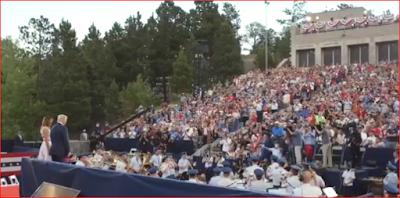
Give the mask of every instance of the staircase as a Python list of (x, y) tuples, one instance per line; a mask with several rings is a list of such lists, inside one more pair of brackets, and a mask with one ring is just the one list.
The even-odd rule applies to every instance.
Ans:
[[(220, 145), (221, 138), (216, 139), (213, 143), (204, 145), (204, 146), (197, 150), (192, 156), (203, 156), (208, 152), (210, 152), (210, 155), (213, 156), (220, 155), (222, 150), (220, 149), (222, 149)], [(231, 137), (235, 134), (237, 133), (241, 133), (245, 128), (242, 128), (234, 132), (228, 134), (229, 137)]]

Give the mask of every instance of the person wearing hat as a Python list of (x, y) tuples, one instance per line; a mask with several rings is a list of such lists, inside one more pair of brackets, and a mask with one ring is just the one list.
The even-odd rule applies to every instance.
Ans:
[[(229, 161), (225, 161), (221, 164), (223, 164), (223, 166), (221, 170), (226, 167), (230, 168), (231, 167), (231, 163)], [(233, 179), (235, 178), (235, 176), (233, 172), (231, 170), (230, 174), (230, 178)], [(222, 170), (220, 176), (223, 177), (224, 173), (223, 174)]]
[(302, 174), (303, 178), (303, 184), (299, 187), (294, 189), (293, 192), (293, 196), (296, 197), (319, 197), (323, 195), (321, 188), (311, 185), (311, 183), (310, 183), (313, 179), (313, 173), (309, 170), (304, 170)]
[(399, 195), (399, 188), (396, 186), (388, 184), (389, 185), (384, 185), (384, 197), (398, 197)]
[(197, 177), (197, 176), (199, 172), (199, 171), (195, 169), (191, 169), (187, 171), (188, 175), (189, 175), (189, 179), (188, 182), (193, 183), (203, 183), (199, 181)]
[(291, 165), (291, 174), (286, 180), (286, 181), (282, 187), (286, 187), (286, 191), (290, 194), (293, 194), (293, 190), (296, 188), (299, 188), (302, 184), (302, 182), (300, 180), (299, 175), (298, 175), (301, 170), (301, 168), (297, 165)]
[(217, 186), (226, 187), (237, 187), (233, 184), (235, 184), (234, 180), (231, 177), (232, 169), (228, 167), (224, 167), (222, 170), (223, 174), (223, 176), (218, 183)]
[(125, 162), (127, 158), (126, 153), (124, 152), (122, 152), (118, 154), (116, 165), (116, 171), (121, 172), (127, 172), (126, 167), (127, 169), (127, 164)]
[(191, 168), (192, 167), (190, 162), (187, 158), (187, 156), (186, 152), (182, 152), (181, 154), (181, 158), (178, 162), (179, 172), (179, 174), (183, 174), (183, 173), (188, 171), (190, 167)]
[(285, 164), (286, 164), (286, 160), (282, 158), (278, 160), (279, 167), (273, 170), (272, 173), (272, 180), (273, 188), (277, 189), (281, 188), (281, 185), (283, 181), (286, 181), (286, 177), (288, 173), (284, 168)]
[(153, 167), (148, 170), (148, 174), (150, 177), (154, 177), (159, 178), (158, 172), (158, 168), (157, 167)]
[(243, 174), (244, 178), (245, 178), (249, 179), (250, 175), (253, 175), (255, 170), (257, 169), (264, 170), (259, 166), (258, 165), (259, 158), (257, 157), (252, 157), (251, 160), (252, 162), (251, 163), (252, 165), (246, 168)]
[(151, 157), (150, 162), (153, 166), (154, 167), (159, 167), (161, 165), (163, 158), (162, 153), (161, 155), (161, 150), (157, 150), (153, 156)]
[(221, 172), (222, 174), (222, 168), (217, 167), (213, 169), (214, 175), (209, 181), (209, 184), (215, 186), (217, 186), (219, 181), (222, 179)]
[(167, 154), (167, 155), (163, 160), (163, 162), (160, 167), (160, 170), (162, 174), (162, 178), (165, 178), (169, 176), (170, 175), (175, 175), (175, 169), (177, 166), (177, 165), (172, 156), (172, 154)]
[(269, 184), (264, 181), (264, 174), (265, 174), (263, 170), (260, 169), (256, 169), (254, 170), (255, 180), (251, 181), (250, 182), (247, 188), (247, 189), (257, 191), (266, 192), (267, 189), (271, 187)]
[(279, 158), (277, 156), (273, 155), (271, 157), (271, 163), (267, 168), (267, 169), (266, 173), (267, 179), (271, 179), (272, 178), (272, 174), (273, 170), (277, 169), (279, 166), (279, 164), (277, 162)]
[(310, 184), (321, 188), (325, 188), (325, 182), (322, 178), (322, 177), (317, 174), (316, 171), (318, 170), (318, 166), (317, 164), (313, 162), (309, 162), (308, 165), (309, 169), (313, 176), (313, 178), (310, 183), (312, 183)]
[(140, 168), (141, 170), (142, 164), (141, 153), (136, 151), (134, 154), (134, 157), (131, 158), (130, 165), (134, 173), (140, 173)]
[(87, 158), (87, 154), (83, 154), (78, 156), (78, 160), (76, 161), (75, 165), (78, 166), (86, 167), (88, 163)]
[(398, 169), (393, 164), (389, 162), (387, 165), (387, 173), (383, 181), (383, 184), (386, 185), (398, 186), (399, 182), (399, 179), (396, 173), (394, 172)]

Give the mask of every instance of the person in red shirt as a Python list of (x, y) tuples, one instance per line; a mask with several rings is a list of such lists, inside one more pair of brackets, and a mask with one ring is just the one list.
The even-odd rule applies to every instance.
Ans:
[(308, 118), (307, 119), (310, 124), (310, 125), (314, 126), (316, 122), (316, 121), (315, 117), (314, 112), (310, 111), (310, 114)]
[(103, 126), (103, 131), (106, 132), (107, 132), (111, 129), (108, 123), (106, 121), (104, 128)]
[(257, 122), (257, 114), (253, 114), (252, 119), (253, 122)]

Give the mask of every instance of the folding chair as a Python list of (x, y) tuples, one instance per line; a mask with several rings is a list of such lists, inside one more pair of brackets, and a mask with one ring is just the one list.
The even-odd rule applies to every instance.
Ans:
[(16, 176), (14, 175), (10, 176), (9, 175), (9, 179), (11, 183), (11, 185), (19, 185), (19, 182)]
[(8, 186), (8, 183), (6, 179), (5, 178), (1, 178), (1, 187), (6, 186)]

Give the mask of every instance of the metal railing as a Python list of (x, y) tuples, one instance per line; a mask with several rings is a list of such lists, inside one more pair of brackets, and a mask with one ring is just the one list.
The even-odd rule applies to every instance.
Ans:
[[(71, 153), (76, 154), (81, 154), (91, 152), (90, 147), (90, 141), (84, 141), (74, 140), (70, 140), (70, 145)], [(43, 141), (24, 141), (24, 146), (34, 148), (40, 148), (40, 146)]]
[[(205, 155), (206, 151), (207, 151), (218, 146), (220, 144), (221, 140), (221, 138), (216, 139), (213, 143), (207, 144), (202, 147), (195, 152), (192, 156), (201, 156)], [(237, 130), (228, 134), (228, 137), (231, 137), (236, 134), (241, 132), (247, 128), (241, 128)]]

